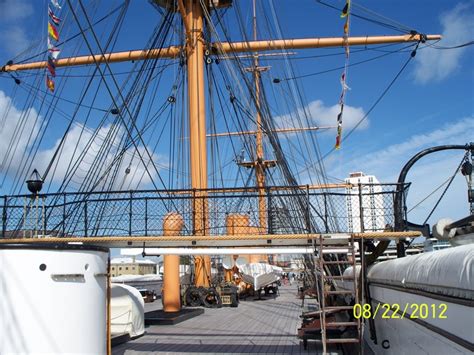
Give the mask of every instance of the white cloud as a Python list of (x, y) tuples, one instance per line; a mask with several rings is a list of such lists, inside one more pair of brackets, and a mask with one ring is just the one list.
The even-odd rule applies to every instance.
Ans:
[[(370, 152), (362, 156), (346, 155), (343, 159), (345, 164), (339, 164), (338, 158), (327, 162), (329, 175), (345, 178), (350, 172), (361, 171), (368, 175), (374, 175), (382, 182), (391, 183), (397, 181), (401, 169), (410, 158), (420, 151), (429, 147), (447, 144), (456, 144), (463, 145), (471, 141), (474, 136), (474, 117), (468, 117), (445, 125), (424, 134), (413, 135), (402, 143), (393, 144), (377, 151)], [(408, 196), (408, 210), (433, 191), (438, 186), (444, 182), (452, 175), (459, 164), (465, 151), (457, 150), (443, 153), (435, 153), (427, 156), (418, 161), (409, 172), (406, 181), (412, 183)], [(467, 201), (467, 186), (465, 180), (462, 176), (457, 176), (443, 201), (430, 219), (431, 224), (441, 217), (449, 217), (455, 219), (464, 217), (469, 213)], [(416, 223), (422, 223), (440, 195), (443, 187), (429, 199), (409, 214), (409, 220)]]
[[(348, 168), (359, 171), (361, 170), (371, 174), (376, 171), (381, 179), (395, 179), (401, 169), (403, 164), (409, 160), (416, 153), (428, 147), (446, 144), (463, 144), (471, 141), (474, 136), (474, 117), (468, 117), (460, 120), (454, 123), (449, 123), (442, 127), (426, 133), (413, 136), (401, 143), (390, 145), (383, 149), (358, 158), (352, 159), (348, 162)], [(393, 161), (400, 161), (398, 165), (393, 165)]]
[[(97, 176), (106, 176), (101, 185), (98, 186), (97, 190), (105, 189), (109, 187), (109, 182), (116, 168), (108, 170), (112, 163), (116, 166), (117, 161), (113, 161), (119, 152), (119, 144), (120, 138), (123, 134), (122, 129), (115, 133), (112, 132), (118, 128), (111, 125), (100, 128), (96, 136), (89, 130), (83, 130), (83, 126), (79, 125), (75, 125), (68, 134), (59, 158), (57, 164), (53, 178), (53, 171), (48, 179), (52, 178), (57, 182), (62, 181), (68, 172), (69, 162), (77, 162), (80, 158), (80, 162), (73, 180), (76, 185), (82, 183), (88, 171), (89, 173), (92, 168)], [(135, 148), (131, 147), (125, 153), (117, 170), (118, 174), (112, 186), (112, 189), (135, 189), (144, 187), (151, 182), (150, 176), (146, 173), (144, 164), (142, 164), (139, 154), (133, 153)], [(45, 162), (49, 162), (60, 144), (59, 138), (51, 149), (42, 151), (38, 154), (37, 161)], [(94, 164), (94, 162), (105, 143), (105, 137), (115, 136), (111, 149), (102, 156), (99, 164)], [(139, 151), (153, 178), (155, 178), (156, 174), (147, 156), (143, 147), (139, 147)], [(152, 156), (152, 161), (158, 161), (161, 157), (156, 155)], [(42, 171), (46, 170), (46, 164), (43, 164)], [(128, 167), (130, 170), (130, 174), (125, 172)]]
[(0, 21), (5, 22), (11, 22), (20, 20), (28, 17), (33, 14), (33, 7), (31, 4), (21, 0), (0, 0)]
[[(309, 103), (304, 110), (300, 109), (296, 112), (275, 118), (276, 121), (280, 127), (293, 127), (295, 124), (293, 118), (297, 116), (304, 117), (304, 112), (307, 112), (309, 118), (313, 124), (320, 126), (336, 126), (337, 119), (340, 109), (339, 105), (327, 106), (320, 100), (316, 100)], [(343, 122), (344, 129), (352, 129), (365, 115), (363, 108), (344, 105)], [(364, 129), (368, 127), (370, 122), (366, 118), (358, 127), (357, 129)]]
[[(73, 179), (76, 188), (80, 186), (90, 169), (94, 169), (94, 173), (102, 175), (113, 161), (119, 150), (119, 142), (124, 130), (112, 125), (103, 127), (98, 130), (97, 135), (93, 138), (93, 130), (76, 123), (69, 132), (60, 153), (46, 181), (62, 182), (68, 170), (69, 162), (81, 159)], [(0, 91), (0, 169), (2, 176), (6, 175), (12, 178), (20, 171), (25, 163), (26, 154), (35, 141), (43, 123), (43, 119), (33, 108), (23, 111), (17, 109), (10, 98)], [(118, 175), (113, 185), (113, 189), (131, 189), (144, 188), (151, 182), (151, 178), (145, 171), (145, 167), (132, 145), (125, 153), (118, 168)], [(40, 149), (34, 158), (34, 167), (43, 175), (60, 142), (60, 138), (57, 138), (53, 147)], [(138, 149), (154, 180), (156, 178), (156, 172), (148, 158), (144, 147), (140, 145)], [(111, 149), (99, 157), (98, 155), (105, 143), (105, 137), (114, 137)], [(166, 165), (162, 156), (154, 154), (152, 158), (153, 162), (158, 163), (162, 167)], [(104, 187), (111, 177), (109, 176), (99, 188)], [(100, 159), (100, 164), (93, 165), (94, 159)], [(128, 166), (130, 170), (130, 174), (125, 173)], [(31, 170), (25, 173), (30, 174)], [(22, 177), (26, 181), (26, 176)]]
[(22, 159), (24, 153), (36, 136), (40, 127), (41, 119), (35, 109), (32, 108), (26, 111), (18, 110), (13, 104), (11, 99), (4, 94), (4, 92), (0, 91), (0, 171), (2, 174), (12, 174), (17, 171), (20, 167)]
[[(458, 69), (461, 56), (467, 49), (467, 47), (457, 49), (443, 50), (428, 47), (418, 51), (416, 58), (415, 77), (416, 81), (420, 83), (426, 83), (432, 81), (440, 81), (447, 77), (457, 69)], [(468, 4), (460, 3), (451, 10), (441, 15), (440, 20), (443, 29), (442, 34), (443, 38), (438, 44), (445, 47), (454, 46), (470, 41), (474, 36), (474, 15)]]

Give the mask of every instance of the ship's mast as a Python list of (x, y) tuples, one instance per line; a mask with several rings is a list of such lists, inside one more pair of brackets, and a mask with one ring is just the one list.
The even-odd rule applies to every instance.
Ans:
[[(190, 155), (191, 187), (196, 192), (193, 204), (193, 235), (207, 235), (208, 214), (205, 190), (208, 186), (207, 165), (206, 126), (205, 108), (204, 48), (203, 23), (203, 10), (199, 1), (193, 0), (186, 0), (185, 16), (183, 20), (187, 31), (186, 38), (187, 78), (189, 103)], [(210, 274), (210, 256), (196, 256), (195, 261), (195, 286), (209, 286)], [(182, 7), (182, 1), (178, 1), (179, 6)]]
[[(267, 223), (266, 216), (266, 208), (265, 193), (264, 189), (265, 185), (265, 166), (263, 162), (264, 152), (263, 144), (262, 123), (260, 100), (260, 71), (266, 69), (259, 66), (259, 61), (258, 52), (254, 52), (254, 64), (253, 71), (255, 86), (256, 119), (256, 160), (255, 165), (256, 181), (258, 189), (259, 213), (259, 221), (260, 231), (266, 230)], [(256, 0), (253, 0), (253, 38), (255, 42), (257, 39), (257, 29), (256, 6)]]
[[(255, 90), (254, 94), (256, 113), (255, 119), (256, 123), (255, 138), (256, 136), (256, 145), (255, 160), (252, 162), (240, 162), (238, 165), (255, 168), (256, 184), (258, 191), (259, 221), (259, 229), (260, 233), (266, 233), (267, 227), (267, 212), (265, 192), (265, 186), (266, 170), (270, 163), (264, 160), (263, 131), (262, 122), (261, 107), (260, 92), (261, 72), (266, 71), (269, 67), (261, 67), (259, 64), (259, 55), (257, 51), (253, 53), (253, 66), (246, 69), (252, 73), (254, 81)], [(257, 27), (256, 4), (256, 0), (253, 0), (253, 40), (257, 42)]]

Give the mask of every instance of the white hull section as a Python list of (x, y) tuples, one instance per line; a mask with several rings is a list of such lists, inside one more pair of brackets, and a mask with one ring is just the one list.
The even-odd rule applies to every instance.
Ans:
[[(368, 321), (365, 325), (364, 337), (371, 348), (376, 354), (464, 354), (471, 353), (474, 340), (474, 331), (472, 327), (474, 319), (474, 314), (472, 306), (449, 302), (448, 297), (442, 300), (371, 284), (372, 310), (376, 309), (378, 302), (380, 307), (375, 318), (377, 345), (370, 338), (369, 326)], [(409, 308), (403, 319), (382, 318), (386, 309), (382, 307), (383, 303), (400, 305), (401, 311), (395, 316), (400, 316), (406, 304), (411, 305), (428, 305), (428, 316), (422, 320), (418, 309), (418, 319), (409, 319), (414, 310)], [(445, 319), (439, 319), (440, 311), (445, 307), (440, 304), (446, 304)], [(435, 305), (436, 314), (434, 318), (431, 305)], [(388, 311), (384, 317), (392, 317), (392, 312)]]

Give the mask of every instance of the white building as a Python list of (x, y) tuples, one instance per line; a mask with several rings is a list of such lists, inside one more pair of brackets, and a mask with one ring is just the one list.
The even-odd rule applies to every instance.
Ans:
[[(384, 206), (384, 197), (382, 187), (376, 177), (372, 175), (366, 175), (361, 172), (350, 173), (350, 177), (345, 179), (345, 182), (353, 186), (346, 189), (346, 207), (348, 219), (348, 228), (349, 232), (367, 232), (384, 231), (385, 227)], [(362, 197), (363, 230), (361, 229), (360, 198), (360, 192)]]

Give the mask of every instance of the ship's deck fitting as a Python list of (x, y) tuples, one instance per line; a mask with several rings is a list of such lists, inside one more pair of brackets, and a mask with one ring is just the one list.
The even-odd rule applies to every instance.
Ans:
[(146, 334), (139, 338), (117, 346), (112, 349), (113, 355), (164, 354), (306, 354), (322, 354), (322, 349), (314, 342), (308, 342), (308, 350), (304, 350), (302, 344), (296, 336), (297, 329), (300, 325), (301, 301), (297, 296), (297, 286), (295, 282), (292, 286), (280, 286), (280, 296), (274, 299), (240, 301), (238, 308), (205, 309), (205, 314), (173, 326), (151, 326), (146, 328)]

